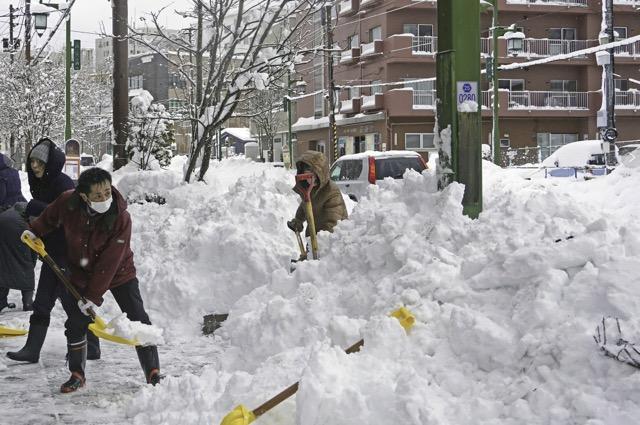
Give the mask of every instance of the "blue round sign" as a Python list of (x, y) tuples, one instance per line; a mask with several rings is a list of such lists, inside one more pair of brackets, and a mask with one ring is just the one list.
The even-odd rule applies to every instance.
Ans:
[(464, 83), (463, 86), (463, 90), (465, 93), (469, 93), (472, 89), (472, 88), (471, 84), (467, 83)]

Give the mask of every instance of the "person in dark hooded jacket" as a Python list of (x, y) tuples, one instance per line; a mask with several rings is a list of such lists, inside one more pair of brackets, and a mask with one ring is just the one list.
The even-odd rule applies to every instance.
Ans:
[[(0, 287), (0, 311), (7, 307), (15, 309), (15, 304), (8, 302), (9, 289), (23, 289), (23, 306), (25, 310), (29, 309), (33, 295), (33, 270), (29, 275), (30, 260), (29, 255), (25, 256), (20, 243), (7, 239), (16, 232), (21, 233), (22, 226), (18, 213), (6, 211), (0, 220), (0, 233), (4, 239), (0, 243), (0, 255), (2, 255), (0, 273), (11, 273), (4, 268), (11, 267), (14, 275), (0, 277), (0, 284), (9, 285)], [(26, 201), (21, 192), (21, 183), (19, 173), (13, 166), (13, 161), (8, 157), (0, 153), (0, 213), (9, 209), (19, 203), (24, 204)]]
[(21, 183), (18, 170), (13, 167), (13, 161), (8, 157), (0, 153), (0, 210), (8, 209), (18, 202), (25, 202), (25, 199), (22, 194), (21, 189)]
[[(51, 203), (60, 195), (66, 191), (74, 189), (74, 184), (70, 177), (62, 172), (66, 159), (65, 155), (49, 138), (42, 138), (32, 149), (28, 154), (26, 166), (31, 193), (33, 197), (26, 206), (25, 213), (27, 217), (38, 217), (45, 209)], [(38, 363), (41, 348), (45, 340), (50, 320), (50, 314), (56, 302), (64, 290), (62, 284), (48, 265), (42, 264), (35, 300), (33, 304), (33, 313), (30, 318), (30, 328), (25, 346), (17, 352), (8, 352), (6, 356), (13, 360), (34, 363)], [(64, 233), (61, 229), (52, 232), (43, 239), (48, 253), (51, 257), (63, 270), (67, 268), (67, 259)], [(92, 333), (88, 338), (89, 347), (87, 358), (93, 360), (100, 358), (100, 348), (98, 339)]]
[[(315, 151), (307, 151), (297, 160), (296, 165), (298, 174), (313, 172), (315, 180), (311, 195), (312, 208), (315, 224), (316, 232), (323, 231), (332, 232), (338, 221), (346, 219), (348, 215), (345, 203), (339, 188), (334, 182), (330, 180), (329, 169), (326, 158), (323, 153)], [(291, 230), (301, 232), (303, 229), (303, 224), (306, 220), (306, 214), (303, 201), (299, 206), (293, 219), (286, 223)], [(306, 236), (310, 236), (310, 230), (307, 224)]]

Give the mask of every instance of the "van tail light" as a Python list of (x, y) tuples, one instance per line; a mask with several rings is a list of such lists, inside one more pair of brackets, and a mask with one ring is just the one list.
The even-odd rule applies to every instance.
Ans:
[(374, 184), (376, 183), (376, 169), (375, 158), (370, 156), (368, 159), (369, 166), (368, 173), (368, 179), (369, 183)]

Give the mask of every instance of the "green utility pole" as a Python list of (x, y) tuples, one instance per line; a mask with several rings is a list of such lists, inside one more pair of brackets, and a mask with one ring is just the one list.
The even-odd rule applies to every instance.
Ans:
[(453, 181), (464, 184), (463, 209), (464, 214), (472, 218), (477, 218), (482, 209), (481, 119), (480, 111), (481, 105), (478, 88), (480, 80), (480, 10), (479, 1), (459, 0), (438, 0), (437, 6), (439, 35), (436, 70), (437, 90), (437, 120), (439, 136), (439, 187), (443, 188)]
[(71, 69), (72, 63), (71, 59), (72, 55), (71, 48), (71, 27), (70, 14), (69, 12), (66, 22), (66, 66), (65, 83), (66, 87), (65, 110), (65, 140), (71, 139)]

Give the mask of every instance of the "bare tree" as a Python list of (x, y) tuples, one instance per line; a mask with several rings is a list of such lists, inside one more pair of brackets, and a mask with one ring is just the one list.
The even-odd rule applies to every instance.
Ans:
[(238, 107), (235, 115), (250, 118), (255, 124), (260, 134), (263, 135), (262, 142), (263, 146), (267, 146), (272, 152), (274, 139), (277, 134), (283, 127), (286, 121), (283, 106), (284, 97), (286, 93), (286, 89), (279, 87), (274, 87), (267, 90), (258, 91), (242, 101)]
[(195, 46), (190, 33), (186, 35), (169, 36), (162, 29), (160, 16), (163, 10), (151, 14), (151, 19), (157, 35), (170, 42), (176, 51), (172, 54), (161, 51), (143, 38), (144, 34), (130, 27), (133, 38), (164, 56), (180, 73), (190, 88), (188, 98), (193, 102), (189, 109), (189, 119), (192, 124), (192, 139), (189, 162), (184, 178), (188, 183), (201, 160), (198, 179), (202, 181), (208, 168), (213, 146), (212, 137), (217, 129), (234, 114), (241, 101), (257, 91), (276, 85), (293, 65), (294, 57), (304, 38), (301, 28), (306, 20), (321, 2), (317, 0), (294, 1), (280, 0), (192, 0), (194, 8), (182, 14), (197, 20)]
[(64, 79), (63, 70), (55, 67), (49, 62), (44, 61), (37, 64), (27, 65), (18, 60), (11, 64), (8, 59), (0, 61), (0, 108), (3, 112), (3, 118), (0, 122), (0, 131), (7, 139), (12, 132), (16, 142), (10, 149), (9, 155), (18, 163), (22, 162), (28, 150), (43, 136), (50, 136), (54, 138), (61, 135), (64, 122)]

